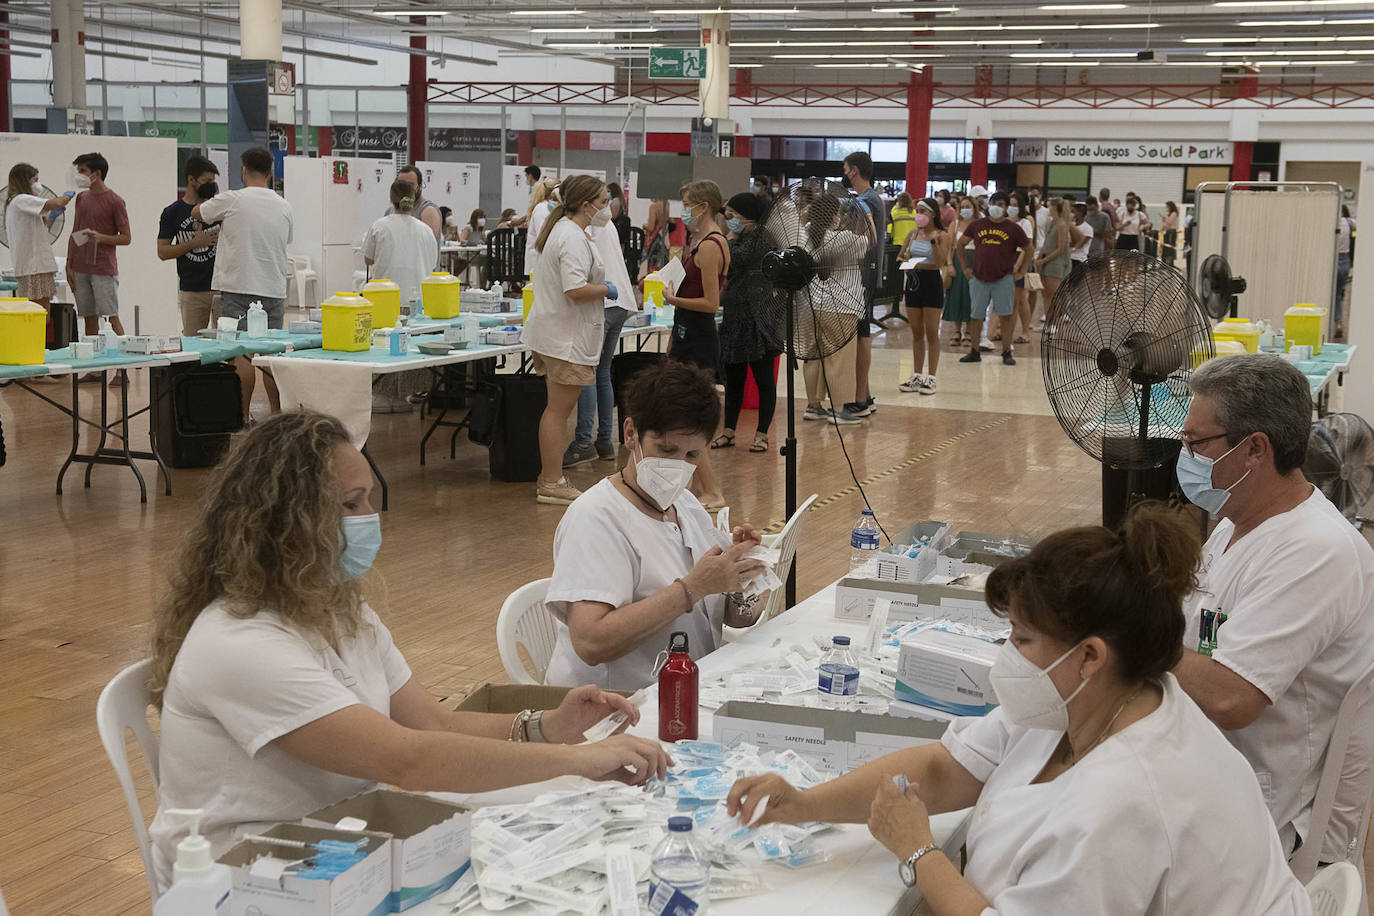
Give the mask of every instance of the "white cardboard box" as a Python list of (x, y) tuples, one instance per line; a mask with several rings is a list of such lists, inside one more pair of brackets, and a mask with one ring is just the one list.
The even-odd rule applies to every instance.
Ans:
[(937, 709), (956, 715), (985, 715), (996, 702), (988, 674), (999, 651), (997, 645), (976, 637), (929, 629), (911, 634), (901, 642), (894, 699)]
[(866, 579), (844, 578), (837, 585), (835, 616), (840, 619), (866, 620), (871, 616), (875, 599), (890, 600), (889, 621), (895, 623), (923, 619), (940, 618), (975, 624), (997, 630), (1005, 628), (1007, 621), (998, 617), (986, 606), (984, 590), (947, 585)]
[(129, 335), (123, 342), (124, 352), (136, 354), (156, 354), (182, 352), (182, 341), (180, 336), (170, 335)]
[(521, 343), (521, 328), (517, 326), (508, 326), (506, 327), (485, 329), (481, 331), (482, 343), (488, 345), (508, 345)]
[(348, 830), (363, 830), (390, 835), (392, 868), (390, 912), (404, 912), (452, 886), (470, 865), (471, 812), (468, 808), (421, 795), (416, 795), (389, 789), (378, 789), (349, 798), (308, 815), (302, 822), (307, 825)]
[(844, 772), (896, 750), (938, 741), (948, 723), (941, 717), (900, 719), (891, 716), (744, 701), (729, 701), (721, 706), (713, 716), (712, 738), (728, 748), (745, 742), (770, 751), (792, 750), (823, 763), (828, 769)]
[(391, 838), (381, 834), (359, 834), (294, 824), (281, 824), (262, 832), (266, 836), (309, 842), (329, 839), (356, 842), (362, 836), (366, 838), (367, 858), (330, 881), (304, 879), (285, 874), (278, 878), (255, 876), (249, 871), (256, 860), (266, 855), (282, 858), (294, 858), (294, 852), (277, 846), (251, 841), (239, 842), (218, 860), (234, 870), (229, 916), (370, 916), (387, 912), (391, 887)]

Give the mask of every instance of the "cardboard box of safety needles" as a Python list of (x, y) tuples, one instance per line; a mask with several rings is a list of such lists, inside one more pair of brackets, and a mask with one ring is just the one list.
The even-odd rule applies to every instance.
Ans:
[(264, 836), (306, 843), (330, 840), (361, 844), (360, 849), (367, 855), (359, 862), (330, 879), (301, 877), (299, 868), (283, 866), (285, 862), (303, 862), (311, 856), (310, 850), (298, 850), (252, 840), (240, 841), (218, 860), (234, 870), (230, 910), (232, 916), (367, 916), (386, 911), (391, 889), (391, 837), (377, 833), (362, 834), (294, 824), (280, 824), (259, 833)]
[(360, 794), (321, 809), (303, 818), (303, 824), (341, 830), (377, 832), (390, 836), (392, 872), (389, 902), (391, 913), (404, 912), (452, 886), (470, 865), (471, 809), (426, 796), (385, 789), (379, 789)]

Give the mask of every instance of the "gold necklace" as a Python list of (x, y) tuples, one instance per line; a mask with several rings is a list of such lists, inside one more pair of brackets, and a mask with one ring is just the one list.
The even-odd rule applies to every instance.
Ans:
[[(1112, 727), (1124, 710), (1140, 693), (1144, 686), (1143, 683), (1124, 701), (1099, 735), (1076, 759), (1081, 759), (1107, 737)], [(1075, 754), (1071, 742), (1066, 755), (1066, 765), (1072, 765), (1075, 760)]]

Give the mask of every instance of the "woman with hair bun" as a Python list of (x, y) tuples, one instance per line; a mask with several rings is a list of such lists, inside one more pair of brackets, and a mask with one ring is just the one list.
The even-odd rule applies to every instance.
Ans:
[[(775, 774), (739, 780), (728, 795), (728, 810), (749, 823), (762, 798), (770, 801), (759, 823), (862, 822), (898, 859), (895, 879), (918, 888), (935, 916), (1163, 916), (1167, 914), (1245, 914), (1249, 916), (1299, 916), (1312, 912), (1308, 896), (1288, 867), (1256, 777), (1247, 762), (1183, 691), (1170, 670), (1180, 658), (1185, 625), (1181, 602), (1193, 589), (1202, 549), (1195, 524), (1161, 505), (1137, 507), (1118, 534), (1101, 527), (1073, 528), (1050, 535), (1026, 556), (994, 569), (987, 583), (988, 605), (1012, 624), (989, 676), (1000, 705), (985, 716), (954, 719), (939, 743), (896, 752), (802, 793)], [(963, 874), (933, 842), (929, 814), (975, 807), (967, 837), (968, 862)], [(893, 778), (900, 774), (910, 785), (903, 792)]]

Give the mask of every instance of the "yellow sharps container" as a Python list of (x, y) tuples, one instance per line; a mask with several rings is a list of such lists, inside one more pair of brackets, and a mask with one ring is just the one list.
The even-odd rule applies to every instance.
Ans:
[(459, 316), (461, 283), (459, 279), (446, 272), (435, 271), (422, 280), (423, 311), (427, 316), (435, 318), (451, 318)]
[(372, 321), (374, 329), (394, 327), (400, 315), (401, 305), (399, 285), (388, 279), (380, 278), (369, 281), (362, 286), (361, 295), (373, 305)]
[(322, 317), (323, 349), (349, 352), (370, 350), (373, 325), (373, 305), (364, 296), (349, 292), (337, 292), (322, 303)]

